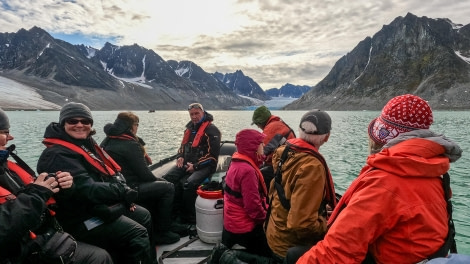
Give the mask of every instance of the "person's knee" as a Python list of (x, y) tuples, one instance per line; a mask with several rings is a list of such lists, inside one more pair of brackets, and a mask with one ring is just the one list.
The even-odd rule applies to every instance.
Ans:
[(180, 168), (176, 167), (175, 167), (168, 172), (168, 173), (161, 177), (164, 179), (169, 182), (176, 184), (187, 174), (186, 171)]
[(167, 193), (171, 193), (173, 195), (175, 191), (175, 187), (173, 183), (169, 182), (164, 182), (165, 190), (163, 190)]
[(112, 264), (113, 262), (111, 257), (109, 253), (105, 250), (97, 247), (94, 252), (93, 257), (94, 258), (92, 262), (88, 262), (90, 263), (105, 264)]
[(93, 245), (78, 241), (73, 263), (82, 264), (88, 263), (107, 264), (111, 264), (113, 263), (111, 255), (104, 249)]
[(190, 181), (186, 181), (183, 186), (183, 188), (185, 192), (188, 191), (196, 191), (198, 186), (198, 184)]
[[(151, 214), (148, 210), (141, 206), (137, 206), (134, 210), (135, 211), (130, 211), (126, 212), (125, 217), (130, 218), (131, 221), (126, 223), (128, 227), (126, 228), (130, 228), (138, 230), (143, 229), (146, 233), (146, 230), (151, 230), (152, 221)], [(142, 232), (136, 231), (137, 232), (141, 233)]]

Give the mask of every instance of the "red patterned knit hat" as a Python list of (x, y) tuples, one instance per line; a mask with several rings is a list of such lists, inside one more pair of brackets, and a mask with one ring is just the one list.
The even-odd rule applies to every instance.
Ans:
[(383, 145), (400, 134), (406, 132), (419, 129), (429, 129), (429, 128), (433, 122), (433, 116), (432, 111), (428, 103), (418, 96), (407, 94), (393, 97), (383, 108), (380, 116), (375, 119), (369, 124), (368, 131), (370, 137), (377, 143)]

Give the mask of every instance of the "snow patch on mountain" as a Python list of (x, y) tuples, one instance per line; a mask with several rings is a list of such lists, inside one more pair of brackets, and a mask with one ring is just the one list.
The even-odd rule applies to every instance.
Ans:
[(36, 92), (33, 88), (3, 77), (0, 77), (0, 93), (2, 94), (0, 97), (0, 107), (3, 109), (60, 109), (61, 106), (50, 102), (43, 99), (41, 95)]

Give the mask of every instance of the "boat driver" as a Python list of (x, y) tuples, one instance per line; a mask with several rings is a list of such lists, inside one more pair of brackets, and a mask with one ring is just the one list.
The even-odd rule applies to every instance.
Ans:
[(206, 111), (200, 103), (193, 103), (188, 106), (188, 112), (191, 120), (187, 123), (182, 141), (177, 154), (176, 166), (169, 171), (163, 178), (175, 185), (175, 197), (173, 205), (173, 212), (175, 216), (180, 216), (181, 223), (195, 224), (195, 203), (197, 196), (196, 191), (199, 185), (214, 173), (216, 169), (220, 150), (221, 134), (219, 130), (213, 123), (213, 116)]

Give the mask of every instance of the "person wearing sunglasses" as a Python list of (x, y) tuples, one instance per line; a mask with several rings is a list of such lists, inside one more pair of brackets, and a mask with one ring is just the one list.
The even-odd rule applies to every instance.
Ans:
[(90, 110), (85, 104), (71, 102), (64, 105), (60, 110), (59, 121), (50, 123), (46, 128), (43, 142), (46, 147), (41, 154), (37, 164), (37, 171), (69, 171), (73, 177), (75, 187), (69, 191), (64, 190), (58, 194), (56, 199), (58, 204), (57, 217), (65, 230), (73, 235), (77, 239), (106, 249), (113, 258), (114, 263), (152, 263), (156, 256), (152, 233), (151, 214), (144, 208), (133, 203), (137, 198), (137, 192), (127, 185), (124, 178), (120, 172), (120, 167), (105, 151), (101, 149), (92, 137), (96, 133), (93, 127), (93, 118)]
[[(0, 237), (0, 263), (47, 263), (40, 254), (35, 254), (33, 248), (35, 239), (39, 239), (45, 236), (45, 231), (57, 228), (52, 211), (55, 205), (53, 195), (65, 191), (73, 186), (73, 178), (69, 173), (64, 171), (56, 172), (55, 177), (49, 177), (46, 171), (36, 176), (34, 172), (14, 151), (16, 147), (13, 143), (7, 147), (8, 143), (15, 139), (10, 132), (10, 120), (4, 111), (0, 108)], [(77, 245), (72, 259), (73, 263), (82, 263), (113, 264), (112, 259), (106, 251), (98, 247), (76, 241)]]
[(175, 167), (162, 177), (175, 185), (175, 194), (173, 210), (175, 215), (180, 217), (181, 222), (189, 224), (195, 224), (196, 217), (195, 208), (195, 203), (197, 196), (197, 189), (202, 182), (212, 175), (216, 169), (220, 150), (221, 134), (219, 130), (213, 123), (213, 116), (206, 111), (200, 103), (193, 103), (188, 106), (188, 112), (191, 120), (186, 125), (183, 138), (179, 148)]

